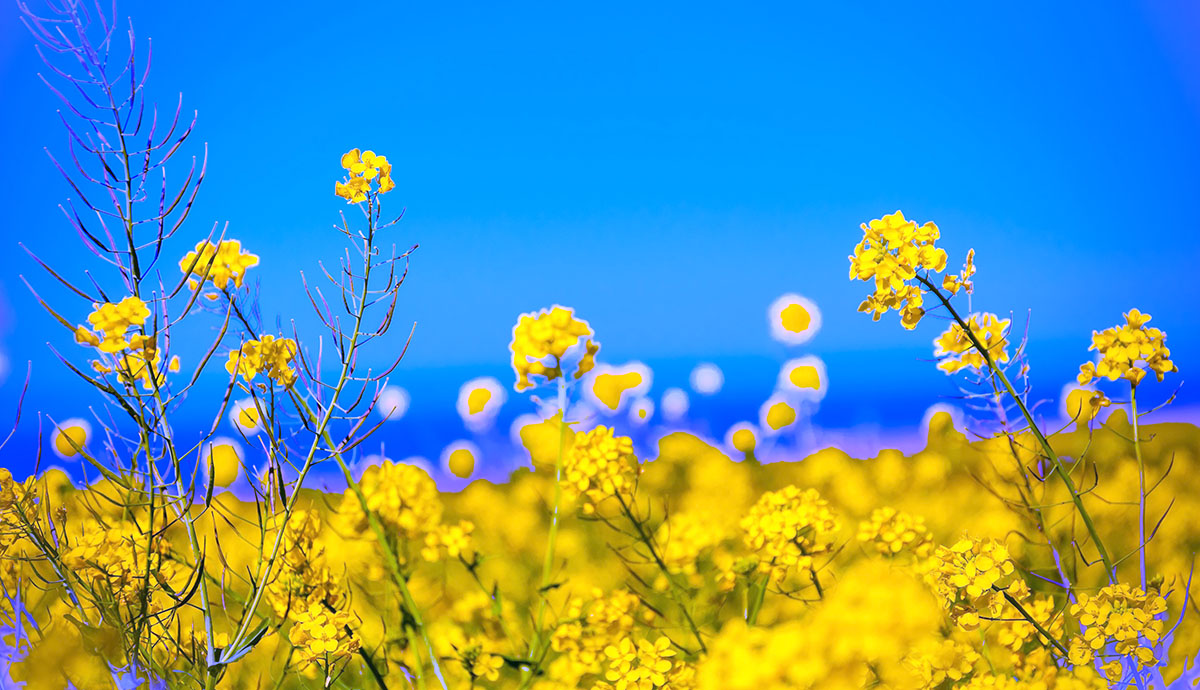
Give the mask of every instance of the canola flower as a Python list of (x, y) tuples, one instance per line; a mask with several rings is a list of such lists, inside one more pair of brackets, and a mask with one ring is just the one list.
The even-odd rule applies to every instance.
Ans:
[(871, 312), (875, 321), (891, 309), (900, 312), (902, 325), (908, 329), (914, 329), (924, 315), (924, 300), (925, 290), (918, 279), (922, 272), (940, 272), (946, 267), (947, 253), (935, 245), (941, 233), (935, 223), (927, 222), (920, 226), (904, 217), (900, 211), (862, 225), (864, 236), (849, 258), (851, 263), (850, 276), (851, 280), (874, 281), (875, 290), (859, 307), (859, 312)]
[[(935, 356), (939, 358), (938, 368), (951, 375), (965, 369), (971, 369), (981, 373), (990, 366), (982, 353), (974, 346), (974, 341), (981, 342), (992, 363), (1004, 363), (1009, 361), (1008, 343), (1007, 336), (1011, 319), (998, 319), (994, 313), (972, 314), (966, 318), (967, 329), (955, 322), (935, 342)], [(968, 327), (975, 340), (966, 334)]]
[(1004, 604), (1004, 591), (1020, 580), (1014, 580), (1015, 567), (1006, 548), (994, 540), (962, 538), (949, 547), (937, 547), (928, 577), (954, 622), (966, 630), (978, 629), (983, 617), (999, 617)]
[(335, 194), (347, 200), (347, 203), (360, 203), (367, 200), (372, 193), (383, 194), (394, 189), (395, 183), (391, 176), (392, 166), (385, 156), (379, 155), (370, 150), (362, 151), (355, 147), (341, 156), (341, 165), (347, 172), (347, 180), (335, 182)]
[[(1071, 612), (1083, 627), (1083, 634), (1072, 639), (1070, 647), (1070, 661), (1079, 666), (1090, 665), (1098, 656), (1104, 657), (1110, 645), (1113, 655), (1134, 658), (1139, 669), (1156, 663), (1155, 647), (1162, 638), (1164, 630), (1162, 616), (1167, 610), (1165, 599), (1156, 592), (1147, 593), (1139, 588), (1118, 584), (1104, 587), (1095, 595), (1081, 593), (1076, 603), (1071, 606)], [(1120, 659), (1106, 661), (1106, 674), (1112, 681), (1120, 678)]]
[(242, 344), (241, 348), (229, 352), (226, 369), (230, 374), (237, 373), (248, 383), (252, 382), (257, 375), (261, 373), (275, 382), (286, 387), (292, 385), (297, 377), (293, 362), (297, 352), (296, 342), (288, 338), (279, 338), (265, 333), (260, 339), (251, 339)]
[(593, 369), (599, 346), (591, 338), (593, 332), (587, 322), (575, 317), (572, 310), (558, 305), (535, 313), (522, 314), (513, 330), (513, 337), (510, 347), (513, 369), (517, 376), (516, 391), (522, 391), (534, 386), (531, 376), (543, 377), (547, 383), (563, 376), (563, 359), (569, 350), (576, 346), (581, 339), (585, 339), (583, 354), (574, 373), (576, 380)]
[(826, 502), (815, 489), (801, 490), (793, 485), (777, 491), (765, 493), (751, 509), (741, 523), (747, 546), (758, 558), (758, 572), (768, 576), (771, 582), (779, 584), (793, 571), (806, 572), (816, 580), (814, 557), (831, 552), (841, 522)]
[(1177, 371), (1177, 367), (1170, 359), (1170, 350), (1165, 346), (1166, 334), (1159, 329), (1145, 326), (1152, 316), (1133, 309), (1123, 315), (1127, 323), (1103, 330), (1093, 332), (1091, 350), (1096, 350), (1100, 358), (1096, 363), (1088, 362), (1081, 366), (1077, 381), (1084, 386), (1096, 378), (1106, 378), (1113, 381), (1119, 378), (1127, 379), (1134, 387), (1142, 380), (1148, 370), (1154, 373), (1158, 381), (1163, 381), (1165, 374)]
[(197, 243), (194, 250), (187, 253), (179, 262), (180, 269), (188, 276), (189, 287), (193, 290), (198, 290), (202, 281), (210, 282), (217, 290), (225, 290), (231, 282), (236, 289), (241, 287), (248, 269), (259, 264), (259, 257), (242, 249), (240, 241), (234, 240), (220, 240), (215, 245), (207, 239)]
[(628, 504), (638, 470), (638, 461), (634, 454), (632, 441), (629, 437), (615, 436), (611, 427), (600, 426), (588, 432), (577, 436), (571, 450), (563, 459), (562, 486), (567, 499), (585, 498), (584, 509), (589, 512), (594, 511), (597, 504), (609, 498), (617, 498)]

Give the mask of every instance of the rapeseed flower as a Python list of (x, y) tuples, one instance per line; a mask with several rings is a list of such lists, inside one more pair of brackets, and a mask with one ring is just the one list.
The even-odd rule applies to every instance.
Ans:
[(513, 339), (509, 346), (512, 356), (512, 365), (517, 376), (516, 390), (521, 391), (534, 386), (530, 376), (544, 377), (546, 381), (552, 381), (563, 375), (563, 360), (567, 353), (586, 337), (584, 352), (574, 374), (575, 378), (580, 378), (594, 366), (594, 357), (600, 347), (589, 338), (594, 334), (586, 321), (575, 318), (571, 309), (555, 305), (547, 310), (521, 315), (513, 331)]
[(1166, 373), (1177, 371), (1177, 367), (1170, 359), (1170, 351), (1165, 344), (1166, 334), (1159, 329), (1145, 325), (1152, 317), (1135, 309), (1124, 314), (1127, 323), (1100, 331), (1093, 331), (1091, 348), (1099, 353), (1099, 361), (1081, 365), (1078, 380), (1080, 385), (1086, 385), (1095, 378), (1106, 378), (1112, 381), (1123, 377), (1135, 386), (1143, 379), (1147, 369), (1154, 373), (1158, 381), (1162, 381)]
[(934, 223), (928, 222), (918, 227), (915, 222), (907, 220), (901, 211), (861, 225), (864, 236), (849, 258), (851, 263), (850, 280), (874, 281), (875, 291), (859, 307), (859, 312), (871, 312), (873, 320), (877, 320), (889, 310), (899, 310), (903, 327), (910, 329), (915, 327), (924, 314), (924, 291), (918, 278), (922, 272), (940, 272), (945, 268), (947, 257), (945, 251), (935, 246), (941, 232)]

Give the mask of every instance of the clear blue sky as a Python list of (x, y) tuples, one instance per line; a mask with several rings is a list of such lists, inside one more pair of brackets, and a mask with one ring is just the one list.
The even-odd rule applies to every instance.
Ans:
[[(912, 423), (947, 385), (924, 358), (935, 327), (912, 332), (854, 313), (865, 286), (848, 282), (846, 257), (859, 237), (858, 223), (895, 210), (939, 224), (953, 264), (974, 246), (980, 267), (976, 308), (1023, 314), (1031, 308), (1035, 382), (1051, 397), (1084, 360), (1091, 330), (1112, 325), (1133, 305), (1153, 314), (1184, 373), (1200, 366), (1200, 327), (1196, 326), (1197, 206), (1200, 165), (1200, 7), (1188, 0), (1121, 3), (778, 3), (754, 7), (689, 3), (518, 3), (207, 3), (203, 12), (185, 3), (126, 0), (119, 9), (154, 46), (151, 96), (200, 111), (192, 152), (209, 143), (209, 175), (178, 254), (218, 220), (259, 256), (265, 313), (304, 317), (297, 270), (338, 256), (340, 237), (328, 228), (345, 205), (331, 194), (341, 152), (356, 145), (389, 155), (399, 187), (387, 199), (407, 206), (403, 238), (420, 243), (399, 318), (418, 322), (416, 341), (396, 381), (411, 389), (420, 414), (456, 424), (452, 404), (458, 385), (477, 373), (506, 374), (506, 345), (516, 314), (558, 302), (574, 306), (595, 327), (610, 362), (639, 358), (663, 368), (655, 390), (682, 383), (688, 367), (703, 358), (727, 362), (743, 385), (720, 415), (753, 418), (786, 352), (766, 334), (765, 307), (782, 292), (801, 292), (823, 307), (825, 329), (803, 350), (828, 358), (832, 383), (825, 424)], [(15, 245), (20, 239), (74, 276), (91, 262), (56, 207), (70, 192), (41, 149), (66, 150), (54, 98), (36, 78), (40, 63), (12, 4), (0, 11), (0, 182), (5, 208), (0, 234), (0, 345), (13, 370), (0, 388), (0, 411), (14, 407), (26, 361), (34, 361), (33, 408), (73, 417), (84, 398), (46, 350), (47, 333), (69, 348), (15, 276), (38, 271)], [(461, 430), (448, 427), (440, 440), (411, 441), (426, 455)]]

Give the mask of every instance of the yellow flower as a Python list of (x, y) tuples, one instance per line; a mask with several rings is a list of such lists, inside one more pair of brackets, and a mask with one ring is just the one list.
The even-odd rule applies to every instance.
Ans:
[(345, 629), (351, 620), (350, 614), (345, 612), (331, 612), (318, 605), (313, 605), (296, 617), (287, 637), (295, 649), (300, 659), (305, 662), (320, 662), (327, 666), (344, 659), (358, 651), (361, 643)]
[(1152, 318), (1136, 309), (1124, 314), (1127, 323), (1098, 332), (1094, 330), (1090, 350), (1096, 350), (1101, 356), (1096, 363), (1086, 363), (1081, 366), (1077, 381), (1084, 386), (1094, 378), (1101, 377), (1114, 381), (1118, 378), (1125, 378), (1133, 385), (1137, 385), (1145, 375), (1147, 368), (1154, 372), (1158, 381), (1162, 381), (1166, 373), (1177, 371), (1177, 367), (1170, 359), (1170, 351), (1165, 345), (1166, 334), (1156, 328), (1144, 326)]
[(995, 540), (981, 540), (964, 537), (950, 547), (938, 546), (927, 577), (955, 622), (964, 629), (971, 630), (978, 627), (982, 616), (998, 617), (1006, 603), (1001, 591), (1012, 586), (1015, 591), (1020, 592), (1024, 583), (1014, 578), (1015, 567), (1005, 547)]
[(232, 280), (235, 287), (240, 288), (247, 270), (259, 263), (259, 257), (248, 252), (242, 252), (239, 240), (223, 240), (214, 246), (209, 240), (203, 240), (195, 245), (195, 250), (187, 253), (179, 262), (180, 268), (189, 278), (189, 286), (194, 290), (200, 286), (197, 279), (210, 281), (217, 289), (224, 290)]
[(240, 349), (229, 352), (226, 368), (231, 375), (236, 371), (248, 383), (252, 381), (258, 373), (262, 373), (283, 386), (291, 386), (297, 376), (292, 364), (298, 349), (294, 340), (287, 338), (278, 338), (267, 333), (258, 340), (247, 340)]
[(801, 490), (794, 486), (788, 486), (780, 490), (764, 493), (741, 522), (746, 545), (759, 559), (758, 572), (769, 575), (774, 583), (782, 581), (791, 570), (813, 571), (813, 557), (830, 551), (842, 523), (815, 489)]
[[(512, 364), (518, 380), (514, 386), (519, 391), (535, 386), (529, 376), (541, 376), (550, 381), (562, 376), (563, 357), (583, 338), (589, 338), (593, 333), (587, 322), (574, 317), (571, 309), (556, 305), (548, 310), (544, 309), (536, 313), (522, 314), (513, 330), (513, 339), (509, 346), (513, 356)], [(575, 373), (575, 378), (581, 377), (590, 367), (599, 345), (588, 339), (585, 344), (585, 353)]]
[(625, 637), (617, 644), (606, 647), (604, 651), (608, 660), (609, 668), (605, 675), (606, 680), (614, 683), (616, 690), (636, 689), (645, 690), (664, 686), (667, 681), (667, 674), (671, 671), (673, 664), (671, 659), (675, 654), (668, 637), (660, 637), (653, 643), (643, 639), (634, 644), (629, 637)]
[(87, 319), (93, 330), (101, 333), (102, 337), (88, 331), (87, 327), (80, 325), (75, 329), (75, 338), (77, 343), (98, 348), (103, 353), (117, 353), (131, 346), (125, 335), (130, 328), (143, 326), (150, 315), (146, 303), (136, 296), (129, 296), (117, 303), (94, 304), (94, 310)]
[(358, 203), (366, 200), (372, 191), (372, 182), (378, 180), (378, 194), (386, 193), (394, 188), (395, 184), (391, 176), (391, 165), (384, 156), (378, 155), (369, 150), (360, 152), (356, 147), (341, 157), (341, 166), (349, 172), (346, 182), (335, 182), (335, 195), (347, 199), (348, 203)]
[(923, 290), (918, 279), (921, 272), (941, 272), (946, 266), (946, 253), (934, 245), (940, 234), (936, 225), (930, 222), (918, 227), (916, 223), (905, 218), (901, 211), (862, 225), (864, 236), (849, 259), (851, 263), (850, 280), (874, 281), (876, 291), (859, 306), (859, 312), (872, 312), (873, 319), (877, 320), (890, 309), (900, 311), (904, 328), (913, 329), (923, 316)]
[[(934, 353), (940, 360), (937, 366), (949, 375), (966, 368), (981, 372), (987, 367), (987, 361), (973, 343), (965, 330), (957, 322), (934, 341), (935, 349)], [(994, 313), (971, 314), (966, 320), (971, 333), (983, 346), (993, 362), (1002, 363), (1009, 361), (1007, 333), (1011, 319), (999, 319)]]
[(890, 507), (884, 507), (873, 510), (870, 520), (859, 523), (858, 540), (872, 547), (882, 555), (893, 556), (905, 551), (922, 558), (927, 557), (932, 548), (931, 537), (923, 518), (913, 516)]
[(968, 294), (973, 293), (973, 282), (970, 280), (976, 271), (974, 264), (974, 249), (969, 249), (964, 266), (960, 275), (948, 274), (944, 276), (942, 286), (945, 289), (953, 295), (962, 289)]
[(1139, 668), (1157, 663), (1153, 648), (1160, 642), (1163, 634), (1163, 615), (1167, 610), (1165, 599), (1156, 592), (1147, 593), (1138, 588), (1122, 584), (1105, 586), (1094, 596), (1080, 592), (1076, 603), (1071, 606), (1071, 613), (1084, 628), (1083, 634), (1072, 639), (1069, 652), (1072, 663), (1079, 665), (1091, 664), (1096, 655), (1103, 655), (1105, 648), (1111, 643), (1116, 654), (1135, 658)]
[(562, 485), (564, 493), (569, 499), (586, 495), (585, 511), (589, 510), (606, 498), (616, 496), (622, 497), (628, 504), (638, 470), (638, 460), (634, 454), (632, 441), (629, 437), (615, 436), (611, 428), (599, 426), (589, 432), (577, 435), (573, 447), (563, 458)]

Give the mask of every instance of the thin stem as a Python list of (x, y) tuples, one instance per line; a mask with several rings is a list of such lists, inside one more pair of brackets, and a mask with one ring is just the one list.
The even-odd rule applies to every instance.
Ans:
[(1056, 473), (1063, 482), (1100, 555), (1110, 582), (1114, 582), (1115, 568), (1106, 549), (1074, 483), (1065, 467), (1034, 420), (1032, 415), (1022, 398), (1018, 395), (1004, 372), (998, 368), (989, 350), (979, 340), (975, 333), (953, 307), (947, 297), (930, 280), (918, 275), (917, 279), (935, 294), (970, 340), (975, 348), (984, 358), (990, 373), (1000, 380), (1005, 389), (1017, 405), (1044, 454), (1052, 463)]
[(1062, 654), (1064, 658), (1069, 656), (1068, 652), (1065, 646), (1055, 638), (1026, 610), (1022, 604), (1018, 601), (1006, 590), (993, 586), (994, 590), (1000, 592), (1008, 602), (1016, 608), (1028, 622), (1032, 624), (1038, 632)]
[(695, 623), (683, 599), (678, 593), (679, 585), (654, 546), (651, 535), (644, 528), (640, 521), (633, 513), (630, 507), (618, 491), (615, 495), (624, 513), (633, 525), (638, 534), (639, 538), (647, 547), (653, 559), (671, 587), (672, 597), (680, 608), (702, 652), (707, 652), (707, 648)]
[[(534, 635), (529, 648), (529, 658), (534, 659), (538, 658), (543, 642), (542, 638), (544, 619), (547, 600), (546, 594), (551, 582), (560, 517), (562, 464), (565, 449), (567, 394), (565, 376), (559, 375), (557, 402), (560, 423), (558, 449), (555, 462), (554, 501), (539, 589), (540, 598), (535, 619)], [(531, 666), (526, 681), (531, 680), (534, 670)]]
[(1139, 436), (1138, 415), (1136, 401), (1136, 383), (1131, 382), (1131, 397), (1130, 401), (1133, 442), (1138, 469), (1139, 481), (1139, 499), (1138, 534), (1141, 587), (1144, 592), (1147, 585), (1147, 550), (1145, 520), (1146, 514), (1146, 504), (1145, 471)]

